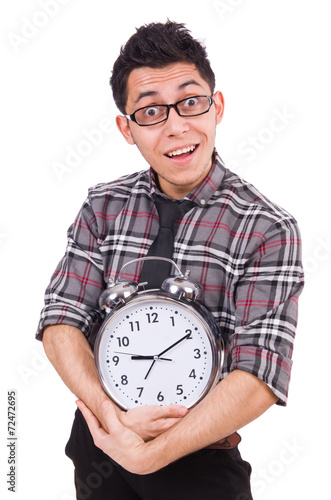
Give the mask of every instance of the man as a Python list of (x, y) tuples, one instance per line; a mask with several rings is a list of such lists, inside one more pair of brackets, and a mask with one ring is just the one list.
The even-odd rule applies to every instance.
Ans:
[[(137, 147), (151, 168), (92, 188), (76, 220), (68, 231), (68, 248), (48, 287), (37, 338), (42, 339), (46, 353), (65, 383), (78, 398), (76, 417), (66, 451), (74, 462), (77, 498), (108, 499), (207, 499), (250, 500), (250, 466), (240, 456), (236, 431), (258, 417), (273, 404), (286, 405), (297, 314), (297, 300), (302, 288), (303, 279), (300, 257), (300, 238), (295, 220), (285, 211), (269, 201), (253, 187), (226, 169), (214, 148), (216, 127), (222, 119), (224, 107), (223, 95), (214, 89), (215, 79), (204, 49), (182, 25), (169, 22), (142, 26), (128, 41), (114, 65), (111, 83), (115, 101), (122, 115), (115, 118), (118, 128), (128, 143)], [(109, 399), (102, 388), (93, 358), (94, 324), (100, 324), (102, 317), (98, 307), (98, 297), (110, 277), (116, 278), (123, 264), (146, 254), (158, 231), (159, 219), (155, 205), (155, 195), (168, 200), (191, 200), (191, 208), (176, 222), (173, 258), (182, 269), (191, 269), (191, 278), (202, 284), (205, 292), (205, 303), (220, 325), (225, 345), (225, 359), (220, 383), (191, 411), (180, 405), (140, 407), (124, 412)], [(142, 265), (138, 263), (122, 277), (139, 282)], [(97, 468), (105, 471), (102, 481), (91, 481)]]

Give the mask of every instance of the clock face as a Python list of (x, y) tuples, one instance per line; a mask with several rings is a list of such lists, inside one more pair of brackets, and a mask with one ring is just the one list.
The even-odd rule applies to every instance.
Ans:
[(130, 301), (107, 318), (98, 335), (95, 351), (96, 363), (105, 390), (116, 403), (124, 409), (128, 409), (141, 405), (159, 405), (180, 404), (191, 407), (204, 396), (218, 379), (220, 350), (214, 335), (203, 317), (193, 307), (174, 299), (144, 292), (146, 294)]

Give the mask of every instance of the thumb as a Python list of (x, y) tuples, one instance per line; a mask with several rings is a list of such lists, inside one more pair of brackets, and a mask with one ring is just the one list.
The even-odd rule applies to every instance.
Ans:
[(102, 403), (101, 408), (103, 419), (105, 422), (108, 428), (115, 432), (120, 430), (123, 427), (117, 415), (115, 407), (109, 400), (106, 400)]
[(86, 422), (93, 437), (94, 439), (96, 435), (102, 431), (104, 432), (101, 426), (99, 421), (96, 417), (91, 411), (85, 404), (83, 401), (77, 399), (76, 404), (77, 406), (83, 415)]
[(160, 414), (159, 418), (178, 418), (183, 417), (188, 413), (188, 409), (184, 406), (180, 405), (170, 405), (166, 406), (159, 406), (161, 415)]

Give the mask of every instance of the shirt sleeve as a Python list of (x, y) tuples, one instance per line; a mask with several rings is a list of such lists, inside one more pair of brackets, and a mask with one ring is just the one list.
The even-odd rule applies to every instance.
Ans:
[(285, 406), (287, 401), (292, 362), (293, 345), (297, 323), (298, 311), (298, 299), (303, 287), (303, 273), (301, 261), (301, 241), (299, 232), (296, 222), (290, 218), (284, 218), (274, 223), (265, 233), (265, 239), (250, 257), (246, 264), (244, 273), (237, 285), (236, 292), (236, 325), (231, 347), (232, 361), (231, 370), (240, 369), (251, 373), (266, 383), (272, 390), (278, 398), (278, 404)]
[(99, 247), (97, 222), (88, 198), (82, 207), (75, 221), (68, 230), (68, 241), (66, 251), (64, 256), (58, 265), (45, 292), (45, 305), (41, 312), (36, 338), (42, 340), (44, 328), (49, 325), (58, 324), (65, 324), (74, 326), (81, 330), (88, 339), (93, 325), (101, 321), (101, 314), (98, 304), (98, 298), (105, 285), (103, 275), (103, 262)]

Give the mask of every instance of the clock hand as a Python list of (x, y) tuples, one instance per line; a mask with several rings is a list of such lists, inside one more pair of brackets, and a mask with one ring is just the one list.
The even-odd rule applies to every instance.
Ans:
[(159, 356), (154, 355), (148, 356), (132, 354), (133, 353), (122, 352), (114, 351), (115, 354), (119, 354), (130, 355), (132, 360), (141, 360), (139, 359), (146, 360), (152, 360), (157, 359), (169, 361), (172, 361), (172, 359), (168, 358), (163, 358)]
[(156, 361), (155, 358), (151, 365), (144, 379), (146, 380)]
[(131, 358), (133, 360), (162, 360), (171, 361), (173, 360), (169, 358), (165, 358), (157, 356), (158, 355), (150, 356), (136, 355), (132, 355)]
[(160, 353), (159, 353), (158, 357), (160, 357), (161, 356), (174, 347), (184, 340), (189, 338), (191, 334), (192, 333), (189, 333), (177, 341), (166, 349)]
[(123, 354), (125, 355), (136, 356), (136, 354), (125, 352), (114, 351), (115, 354)]

